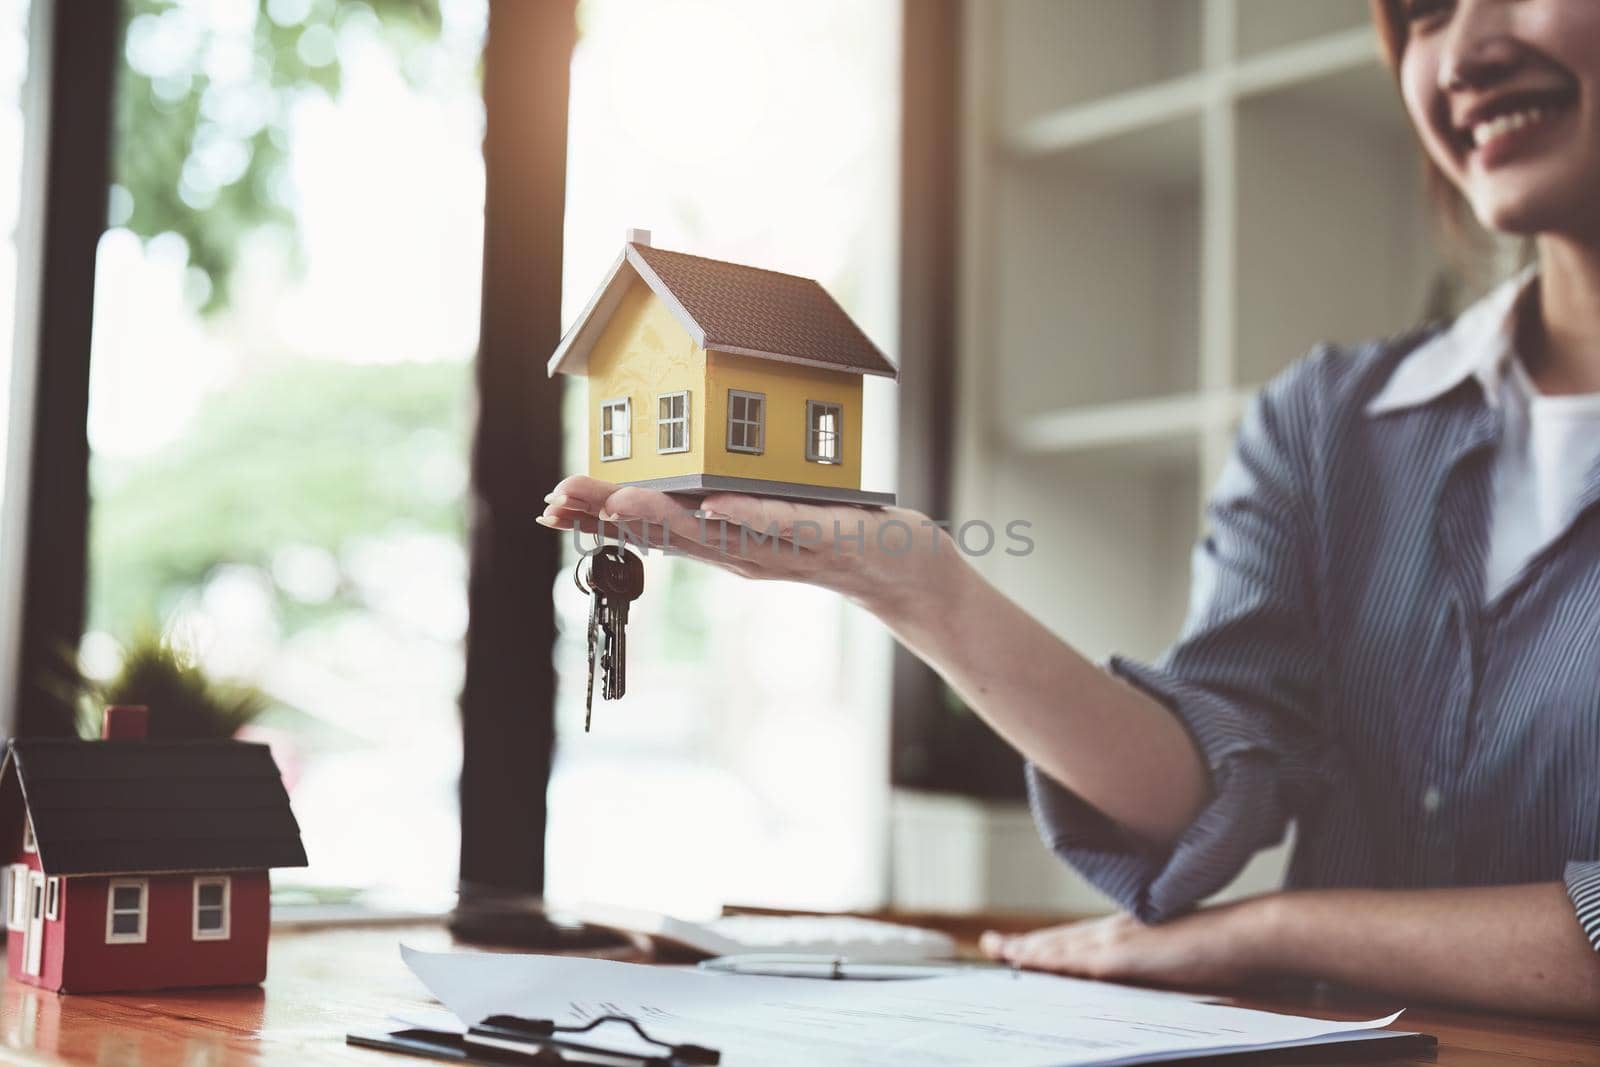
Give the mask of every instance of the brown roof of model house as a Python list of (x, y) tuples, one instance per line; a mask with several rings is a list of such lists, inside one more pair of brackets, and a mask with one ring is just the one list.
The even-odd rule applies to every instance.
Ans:
[(898, 377), (895, 367), (816, 280), (652, 247), (646, 239), (627, 243), (605, 279), (563, 339), (548, 364), (549, 373), (585, 373), (587, 356), (635, 277), (643, 281), (672, 311), (696, 344), (707, 350), (771, 359), (845, 372)]

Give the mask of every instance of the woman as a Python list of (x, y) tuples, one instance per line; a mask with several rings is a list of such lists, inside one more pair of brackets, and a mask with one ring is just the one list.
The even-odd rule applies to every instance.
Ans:
[[(985, 951), (1023, 966), (1102, 978), (1209, 987), (1272, 974), (1310, 975), (1409, 996), (1568, 1017), (1600, 1017), (1600, 426), (1600, 4), (1590, 0), (1373, 0), (1374, 12), (1438, 192), (1466, 203), (1486, 227), (1535, 239), (1536, 263), (1450, 324), (1346, 350), (1323, 347), (1275, 380), (1253, 404), (1210, 507), (1210, 531), (1195, 558), (1194, 604), (1183, 636), (1156, 667), (1116, 658), (1102, 671), (985, 584), (940, 532), (909, 511), (873, 513), (871, 524), (898, 518), (918, 538), (917, 551), (878, 552), (824, 543), (783, 553), (696, 541), (706, 528), (667, 496), (574, 476), (558, 486), (541, 521), (560, 530), (622, 520), (666, 524), (677, 547), (746, 576), (806, 581), (837, 590), (872, 611), (1026, 757), (1033, 809), (1050, 846), (1123, 905), (1127, 914), (1013, 937), (985, 936)], [(1258, 849), (1279, 839), (1290, 818), (1299, 828), (1287, 889), (1223, 907), (1194, 910)], [(853, 532), (862, 513), (717, 494), (704, 508), (759, 529), (805, 521)]]

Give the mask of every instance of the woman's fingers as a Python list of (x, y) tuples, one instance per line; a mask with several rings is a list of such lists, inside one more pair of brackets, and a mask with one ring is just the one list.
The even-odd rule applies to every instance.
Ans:
[(564, 508), (596, 515), (609, 497), (617, 491), (617, 485), (584, 475), (572, 475), (562, 480), (545, 498), (547, 515), (554, 508)]
[(1073, 923), (1018, 935), (1004, 935), (994, 931), (986, 932), (980, 939), (980, 947), (987, 956), (1023, 968), (1078, 974), (1088, 973), (1094, 969), (1086, 951), (1093, 934), (1093, 923)]

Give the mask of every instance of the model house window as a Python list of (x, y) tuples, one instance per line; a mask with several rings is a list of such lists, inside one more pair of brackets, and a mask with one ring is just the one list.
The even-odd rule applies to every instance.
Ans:
[(141, 880), (112, 880), (108, 886), (107, 943), (143, 943), (146, 939), (148, 893), (148, 881)]
[(631, 452), (631, 405), (628, 397), (603, 402), (601, 406), (601, 460), (606, 461), (630, 458)]
[(764, 394), (729, 390), (727, 449), (731, 451), (760, 454), (764, 447), (764, 425), (765, 401)]
[(837, 464), (841, 462), (842, 406), (838, 404), (807, 400), (807, 433), (806, 460), (827, 464)]
[(22, 929), (24, 925), (23, 906), (23, 886), (27, 868), (21, 865), (11, 865), (6, 871), (3, 880), (6, 928), (13, 931)]
[(687, 390), (659, 395), (657, 399), (658, 409), (657, 417), (658, 453), (678, 453), (689, 451), (688, 420), (689, 395)]
[(196, 940), (224, 940), (228, 938), (230, 929), (231, 879), (224, 877), (195, 878), (194, 887), (194, 915), (192, 936)]
[(56, 877), (49, 877), (46, 883), (46, 918), (53, 921), (59, 919), (60, 907), (60, 879)]
[(31, 816), (24, 818), (24, 830), (22, 847), (24, 852), (29, 853), (33, 853), (37, 851), (37, 845), (32, 823)]

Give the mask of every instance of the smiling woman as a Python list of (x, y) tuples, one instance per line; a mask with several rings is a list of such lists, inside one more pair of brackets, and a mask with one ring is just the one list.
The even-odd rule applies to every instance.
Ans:
[[(1413, 0), (1375, 5), (1408, 113), (1442, 187), (1454, 190), (1485, 228), (1534, 240), (1538, 261), (1455, 318), (1358, 345), (1323, 344), (1252, 398), (1210, 501), (1182, 635), (1154, 664), (1114, 655), (1103, 670), (998, 593), (922, 514), (890, 510), (869, 516), (865, 543), (837, 537), (780, 554), (733, 552), (706, 538), (694, 554), (739, 576), (802, 582), (839, 592), (874, 613), (1026, 757), (1034, 812), (1048, 844), (1129, 914), (985, 942), (988, 952), (1022, 965), (1105, 978), (1212, 987), (1284, 972), (1375, 987), (1406, 996), (1592, 1019), (1600, 1009), (1600, 714), (1594, 691), (1600, 593), (1600, 198), (1600, 9), (1590, 0)], [(575, 476), (555, 487), (545, 523), (591, 531), (614, 519), (650, 521), (693, 536), (690, 514), (662, 494)], [(834, 509), (714, 493), (700, 507), (746, 525), (854, 529), (858, 514)], [(1199, 906), (1295, 823), (1298, 830), (1285, 890), (1210, 909)], [(921, 530), (926, 552), (876, 552), (872, 526)], [(1027, 487), (1038, 498), (1061, 492), (1041, 479)], [(1372, 261), (1392, 257), (1391, 245), (1374, 243)]]
[[(1600, 54), (1591, 45), (1600, 28), (1600, 10), (1592, 4), (1456, 3), (1452, 0), (1370, 0), (1385, 55), (1399, 82), (1404, 100), (1424, 148), (1430, 193), (1444, 216), (1459, 226), (1468, 210), (1490, 229), (1532, 234), (1552, 222), (1567, 224), (1588, 216), (1588, 225), (1600, 225), (1600, 208), (1583, 176), (1600, 172), (1600, 137), (1596, 131), (1594, 87), (1600, 82)], [(1470, 33), (1478, 43), (1470, 51), (1454, 47), (1451, 40)]]

